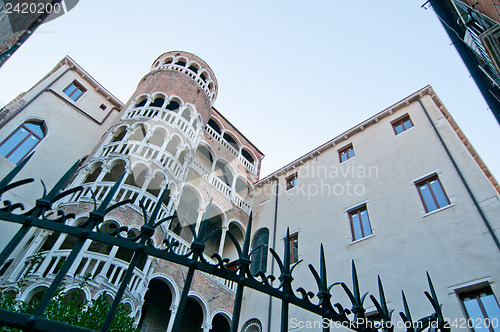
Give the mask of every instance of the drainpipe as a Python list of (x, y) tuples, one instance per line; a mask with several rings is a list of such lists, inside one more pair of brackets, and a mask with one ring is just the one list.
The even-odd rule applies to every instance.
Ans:
[[(279, 186), (279, 179), (276, 175), (275, 177), (276, 183), (275, 200), (275, 204), (273, 232), (273, 244), (272, 248), (276, 248), (276, 239), (278, 212), (278, 208)], [(269, 296), (268, 315), (268, 332), (271, 332), (271, 322), (272, 302), (272, 296)], [(274, 275), (274, 261), (272, 265), (271, 263), (271, 275)]]
[[(7, 118), (5, 120), (3, 123), (0, 123), (0, 129), (4, 127), (8, 122), (14, 118), (23, 110), (29, 105), (43, 93), (47, 91), (50, 87), (70, 70), (74, 69), (74, 67), (69, 67), (43, 89), (40, 91), (30, 100), (24, 105), (22, 106)], [(6, 108), (4, 106), (4, 108), (2, 110)]]
[(467, 182), (464, 177), (457, 164), (450, 152), (443, 139), (422, 102), (419, 98), (418, 101), (420, 105), (427, 117), (439, 140), (451, 162), (463, 184), (465, 186), (466, 190), (474, 204), (488, 230), (494, 241), (500, 252), (500, 242), (497, 237), (491, 225), (485, 215)]

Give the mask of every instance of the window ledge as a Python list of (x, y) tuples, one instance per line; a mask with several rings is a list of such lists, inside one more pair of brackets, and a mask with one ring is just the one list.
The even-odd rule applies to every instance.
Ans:
[(455, 206), (456, 205), (452, 203), (450, 204), (445, 206), (427, 213), (424, 214), (420, 217), (424, 218), (428, 216), (439, 212)]
[(352, 245), (368, 239), (373, 237), (377, 234), (371, 233), (373, 234), (364, 237), (360, 239), (350, 242), (349, 245)]

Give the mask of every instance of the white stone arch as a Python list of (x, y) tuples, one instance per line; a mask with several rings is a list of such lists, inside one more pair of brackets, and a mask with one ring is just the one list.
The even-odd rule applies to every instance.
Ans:
[(35, 283), (26, 288), (26, 290), (22, 293), (20, 297), (20, 301), (27, 302), (39, 291), (45, 287), (46, 291), (50, 288), (50, 283), (44, 281), (42, 282)]
[[(79, 225), (82, 221), (88, 219), (88, 213), (86, 214), (82, 214), (84, 213), (77, 215), (76, 214), (75, 218), (71, 219), (67, 221), (66, 222), (67, 225), (71, 226), (75, 226)], [(64, 234), (66, 233), (62, 233), (60, 234)]]
[(64, 290), (64, 294), (66, 294), (74, 290), (82, 290), (85, 295), (85, 301), (89, 301), (92, 299), (92, 295), (90, 291), (87, 287), (83, 286), (83, 287), (76, 283), (75, 283), (71, 285)]
[[(106, 138), (106, 142), (103, 143), (102, 146), (108, 144), (113, 141), (115, 137), (116, 137), (123, 132), (125, 132), (125, 136), (130, 129), (130, 124), (126, 123), (118, 123), (109, 133), (108, 137)], [(120, 130), (123, 129), (123, 131)], [(121, 138), (120, 142), (122, 140)]]
[[(178, 66), (185, 67), (186, 67), (188, 62), (189, 62), (189, 59), (184, 56), (176, 56), (174, 59), (173, 64)], [(177, 63), (181, 61), (185, 63), (184, 65), (180, 64)]]
[[(168, 129), (164, 126), (160, 124), (155, 124), (151, 129), (151, 136), (147, 139), (148, 144), (152, 144), (161, 148), (162, 147), (163, 147), (166, 141), (167, 143), (170, 137), (170, 133)], [(163, 139), (162, 140), (158, 140), (158, 135), (163, 135)]]
[(186, 182), (183, 186), (179, 196), (179, 199), (182, 194), (184, 190), (184, 189), (188, 188), (192, 190), (198, 200), (199, 204), (199, 208), (203, 208), (204, 209), (208, 203), (204, 200), (203, 195), (199, 192), (198, 187), (196, 187), (190, 183)]
[[(131, 165), (130, 166), (130, 172), (123, 181), (127, 182), (130, 176), (134, 177), (134, 181), (137, 185), (137, 187), (141, 188), (145, 185), (152, 173), (152, 168), (150, 164), (143, 158), (133, 158), (135, 159)], [(147, 170), (145, 174), (144, 175), (144, 181), (140, 186), (137, 182), (137, 180), (136, 176), (140, 174), (134, 174), (134, 169), (140, 166), (144, 166), (146, 167), (142, 168)]]
[(152, 93), (150, 97), (152, 103), (155, 99), (160, 98), (164, 99), (164, 101), (161, 107), (163, 108), (165, 107), (168, 100), (168, 94), (167, 96), (164, 92), (159, 91)]
[[(146, 106), (149, 99), (149, 94), (143, 94), (136, 96), (133, 100), (130, 105), (130, 109), (135, 108), (138, 106), (135, 106), (144, 100), (146, 101)], [(140, 106), (138, 107), (143, 107), (144, 106)]]
[[(243, 198), (246, 199), (251, 197), (251, 193), (253, 190), (253, 186), (247, 177), (243, 176), (240, 174), (238, 174), (235, 179), (234, 182), (232, 189), (237, 193)], [(246, 188), (240, 188), (238, 185), (238, 180), (244, 184)], [(242, 190), (247, 188), (248, 192), (243, 194)]]
[[(198, 74), (198, 75), (202, 81), (206, 83), (207, 82), (212, 81), (210, 74), (207, 70), (203, 69), (201, 69), (199, 73)], [(205, 79), (202, 78), (202, 75), (204, 75)]]
[(210, 325), (211, 323), (217, 314), (219, 314), (225, 317), (228, 321), (229, 325), (231, 325), (232, 320), (232, 316), (229, 311), (228, 311), (224, 309), (218, 309), (213, 312), (212, 313), (210, 319)]
[(170, 290), (172, 295), (172, 304), (178, 305), (178, 303), (180, 299), (180, 291), (178, 287), (173, 278), (172, 278), (166, 274), (160, 272), (154, 273), (150, 276), (150, 277), (148, 281), (148, 285), (150, 281), (154, 279), (158, 279), (164, 282)]
[(209, 320), (209, 317), (211, 317), (210, 311), (208, 303), (203, 297), (202, 295), (197, 292), (191, 291), (188, 294), (188, 298), (190, 297), (196, 301), (200, 306), (202, 309), (203, 314), (203, 318), (202, 327), (207, 324), (209, 325), (211, 324), (211, 320)]
[(230, 218), (232, 219), (228, 219), (227, 223), (224, 225), (229, 227), (232, 223), (236, 224), (236, 225), (242, 233), (244, 237), (246, 230), (246, 228), (242, 222), (234, 218)]
[(135, 306), (132, 300), (128, 298), (122, 299), (122, 301), (123, 305), (128, 304), (130, 307), (130, 312), (129, 317), (133, 318), (134, 317), (133, 315), (135, 310)]
[(242, 143), (241, 141), (236, 134), (232, 132), (232, 131), (228, 129), (224, 129), (222, 132), (222, 136), (225, 136), (223, 135), (228, 134), (236, 143), (238, 147), (236, 150), (239, 152), (241, 149)]
[(217, 165), (217, 162), (221, 161), (228, 169), (231, 174), (232, 178), (230, 182), (232, 182), (227, 184), (229, 187), (233, 188), (234, 181), (235, 181), (238, 175), (238, 173), (236, 170), (225, 158), (221, 157), (216, 157), (218, 158), (214, 158), (214, 159), (211, 172), (213, 172), (215, 173)]
[(248, 146), (243, 144), (243, 145), (240, 146), (240, 152), (241, 154), (243, 150), (247, 151), (253, 159), (252, 165), (253, 164), (254, 166), (257, 160), (257, 157), (253, 150), (248, 147)]
[[(195, 62), (197, 61), (189, 60), (186, 65), (186, 67), (190, 70), (196, 74), (194, 75), (198, 75), (202, 68), (202, 67), (199, 63)], [(198, 69), (195, 71), (191, 70), (189, 67), (193, 66), (193, 65)]]
[(179, 103), (180, 108), (184, 107), (185, 103), (183, 99), (180, 96), (176, 95), (170, 95), (168, 99), (170, 101), (174, 101), (178, 103)]
[(114, 299), (116, 295), (115, 292), (112, 291), (107, 289), (102, 289), (104, 290), (99, 290), (92, 298), (92, 300), (97, 300), (102, 294), (106, 294), (108, 296), (112, 298), (110, 299)]
[(130, 125), (130, 129), (131, 133), (130, 136), (132, 136), (135, 132), (141, 125), (144, 126), (146, 133), (151, 132), (151, 126), (150, 121), (137, 121)]
[(219, 128), (222, 134), (224, 132), (225, 128), (220, 120), (213, 116), (211, 116), (209, 120), (211, 120), (215, 122)]

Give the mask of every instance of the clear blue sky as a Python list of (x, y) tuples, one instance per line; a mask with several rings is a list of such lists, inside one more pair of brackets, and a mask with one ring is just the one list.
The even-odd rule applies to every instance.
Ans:
[(6, 103), (33, 85), (66, 55), (70, 56), (118, 98), (126, 102), (140, 79), (159, 55), (168, 50), (183, 50), (197, 54), (211, 66), (219, 82), (219, 95), (214, 105), (223, 114), (266, 154), (261, 173), (266, 175), (428, 84), (432, 85), (436, 92), (496, 177), (500, 179), (500, 157), (496, 147), (500, 139), (500, 128), (490, 112), (432, 9), (421, 9), (424, 0), (358, 1), (319, 0), (263, 1), (222, 0), (142, 1), (109, 1), (86, 0), (80, 2), (71, 12), (40, 27), (0, 70), (0, 101)]

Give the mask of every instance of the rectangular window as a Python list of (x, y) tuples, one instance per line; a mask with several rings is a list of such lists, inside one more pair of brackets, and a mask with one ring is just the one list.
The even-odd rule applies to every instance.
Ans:
[(363, 205), (359, 207), (352, 210), (348, 212), (351, 226), (352, 240), (353, 241), (359, 240), (372, 234), (370, 222), (367, 210), (366, 205)]
[(75, 80), (64, 90), (64, 93), (70, 98), (75, 101), (77, 101), (86, 90), (82, 85)]
[(426, 212), (430, 212), (446, 206), (450, 204), (449, 200), (445, 192), (437, 175), (434, 175), (423, 180), (419, 181), (415, 183)]
[(103, 111), (105, 111), (107, 107), (105, 106), (107, 105), (101, 104), (99, 108)]
[(396, 135), (397, 135), (413, 127), (413, 124), (408, 114), (393, 122), (392, 123), (393, 128)]
[(293, 264), (297, 262), (298, 260), (298, 233), (294, 233), (296, 234), (290, 235), (290, 244), (291, 248), (290, 255), (290, 264)]
[(500, 328), (498, 328), (497, 321), (492, 321), (494, 318), (499, 320), (500, 314), (500, 309), (497, 301), (490, 287), (488, 286), (476, 291), (460, 294), (460, 298), (467, 315), (467, 318), (471, 320), (469, 326), (473, 326), (472, 331), (485, 331), (496, 332), (500, 331)]
[(339, 155), (340, 163), (341, 163), (355, 156), (354, 151), (352, 144), (349, 144), (349, 145), (339, 150)]
[(286, 178), (286, 190), (289, 190), (297, 186), (298, 177), (297, 173), (294, 173), (294, 174)]

